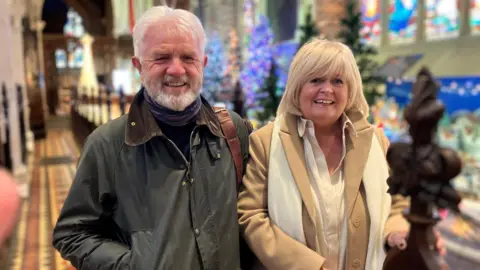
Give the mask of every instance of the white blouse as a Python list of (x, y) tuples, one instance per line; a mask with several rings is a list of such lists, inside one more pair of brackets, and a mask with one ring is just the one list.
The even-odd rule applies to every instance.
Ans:
[(313, 196), (319, 218), (320, 225), (319, 229), (322, 236), (320, 246), (322, 256), (326, 258), (324, 266), (328, 269), (343, 269), (343, 262), (345, 254), (338, 254), (344, 250), (340, 245), (342, 237), (346, 237), (346, 228), (342, 228), (345, 220), (344, 189), (343, 163), (346, 153), (345, 130), (347, 130), (356, 136), (356, 131), (352, 123), (344, 113), (342, 119), (343, 124), (342, 135), (343, 139), (342, 156), (340, 163), (330, 177), (325, 157), (316, 139), (313, 122), (300, 117), (297, 124), (299, 136), (303, 139), (306, 164), (309, 175)]

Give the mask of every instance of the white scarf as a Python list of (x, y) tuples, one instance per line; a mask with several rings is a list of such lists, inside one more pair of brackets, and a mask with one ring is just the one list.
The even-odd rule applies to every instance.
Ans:
[[(284, 232), (299, 242), (306, 244), (302, 221), (302, 199), (295, 181), (279, 136), (279, 121), (285, 116), (278, 116), (275, 121), (272, 136), (268, 174), (268, 210), (270, 219)], [(365, 269), (381, 269), (385, 258), (383, 233), (385, 224), (391, 209), (391, 196), (387, 193), (388, 187), (386, 181), (389, 175), (388, 167), (383, 150), (375, 134), (372, 137), (372, 142), (362, 181), (364, 185), (366, 193), (367, 207), (370, 218), (370, 228)], [(345, 257), (346, 243), (346, 235), (343, 235), (341, 247), (341, 258)], [(343, 224), (342, 235), (346, 233), (346, 221)]]

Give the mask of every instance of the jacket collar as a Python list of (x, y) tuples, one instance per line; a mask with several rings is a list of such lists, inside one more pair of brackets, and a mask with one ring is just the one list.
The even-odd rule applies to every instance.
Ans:
[[(127, 124), (125, 128), (125, 143), (130, 146), (135, 146), (146, 143), (148, 141), (152, 138), (158, 136), (163, 136), (163, 133), (159, 127), (154, 117), (148, 107), (149, 105), (145, 102), (143, 93), (144, 89), (143, 87), (135, 96), (130, 107), (127, 117)], [(202, 105), (196, 121), (197, 126), (207, 126), (211, 133), (219, 137), (223, 137), (223, 136), (218, 119), (209, 103), (201, 96)]]
[[(352, 122), (348, 117), (346, 113), (343, 113), (340, 120), (341, 120), (342, 126), (342, 133), (346, 134), (345, 133), (346, 130), (355, 136), (357, 135), (356, 130)], [(308, 127), (312, 127), (313, 126), (313, 122), (302, 117), (299, 117), (298, 124), (298, 132), (300, 137), (303, 137)]]
[[(303, 143), (298, 131), (298, 116), (290, 114), (279, 116), (280, 126), (279, 135), (285, 151), (290, 170), (295, 172), (293, 175), (303, 201), (307, 215), (304, 226), (307, 243), (308, 246), (315, 250), (318, 250), (318, 236), (315, 227), (319, 221), (319, 217), (316, 213), (314, 200), (311, 191), (309, 176), (306, 165), (305, 154)], [(344, 164), (345, 180), (346, 214), (350, 218), (359, 190), (365, 165), (367, 160), (374, 128), (360, 112), (354, 111), (350, 111), (345, 113), (353, 125), (356, 135), (349, 131), (346, 137), (346, 154)]]

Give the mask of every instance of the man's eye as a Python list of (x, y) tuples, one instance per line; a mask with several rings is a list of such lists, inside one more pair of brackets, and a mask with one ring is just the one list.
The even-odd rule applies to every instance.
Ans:
[(195, 60), (194, 57), (190, 56), (183, 56), (183, 60), (187, 62), (193, 62)]

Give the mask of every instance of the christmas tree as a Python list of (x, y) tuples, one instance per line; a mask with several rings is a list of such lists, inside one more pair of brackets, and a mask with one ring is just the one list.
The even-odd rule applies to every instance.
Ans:
[(300, 26), (300, 30), (302, 31), (302, 35), (299, 42), (298, 49), (299, 49), (312, 38), (318, 36), (319, 32), (316, 27), (316, 22), (313, 20), (312, 15), (312, 9), (313, 9), (311, 5), (310, 4), (306, 12), (305, 22), (304, 25)]
[(277, 83), (278, 79), (276, 68), (272, 58), (272, 64), (269, 72), (269, 76), (267, 78), (261, 91), (262, 95), (261, 94), (259, 100), (260, 106), (264, 109), (257, 113), (257, 119), (262, 123), (268, 122), (270, 120), (276, 115), (276, 112), (280, 102), (282, 93), (281, 89), (278, 89)]
[(360, 72), (362, 78), (365, 96), (369, 105), (373, 105), (377, 97), (383, 96), (377, 90), (379, 85), (385, 83), (385, 78), (382, 77), (375, 74), (378, 68), (378, 64), (371, 58), (378, 53), (374, 47), (363, 42), (363, 38), (361, 34), (361, 29), (363, 28), (363, 24), (361, 20), (361, 13), (357, 7), (357, 1), (348, 1), (346, 8), (346, 17), (340, 21), (343, 28), (338, 37), (343, 41), (343, 43), (350, 47), (356, 59)]
[(259, 24), (253, 29), (247, 51), (247, 58), (240, 74), (240, 80), (246, 95), (246, 105), (247, 109), (252, 109), (254, 110), (259, 109), (258, 99), (259, 91), (264, 84), (265, 80), (269, 74), (272, 62), (272, 47), (273, 35), (267, 18), (260, 16), (259, 19)]
[(239, 41), (237, 33), (235, 29), (232, 29), (229, 34), (229, 42), (228, 57), (228, 61), (226, 73), (230, 75), (233, 83), (237, 81), (239, 76), (241, 65), (241, 58), (240, 54)]
[(204, 77), (202, 94), (207, 100), (213, 104), (216, 102), (216, 94), (222, 90), (222, 81), (225, 77), (227, 64), (223, 42), (221, 38), (216, 34), (212, 34), (209, 38), (206, 48), (206, 54), (208, 57), (208, 62), (204, 70)]

